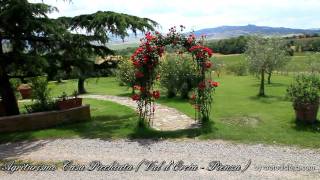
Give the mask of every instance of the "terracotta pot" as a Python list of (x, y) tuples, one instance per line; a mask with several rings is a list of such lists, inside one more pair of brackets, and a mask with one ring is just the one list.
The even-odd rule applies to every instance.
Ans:
[(32, 88), (27, 84), (21, 84), (18, 88), (18, 90), (20, 93), (23, 99), (30, 99), (32, 95)]
[(0, 102), (0, 116), (4, 116), (5, 115), (5, 111), (4, 106), (1, 100)]
[(72, 99), (62, 100), (57, 102), (58, 106), (59, 109), (62, 110), (69, 109), (82, 106), (82, 98), (74, 98)]
[(312, 104), (304, 104), (294, 105), (295, 112), (296, 116), (296, 120), (302, 121), (308, 123), (314, 123), (316, 120), (317, 119), (317, 115), (319, 107), (319, 102)]

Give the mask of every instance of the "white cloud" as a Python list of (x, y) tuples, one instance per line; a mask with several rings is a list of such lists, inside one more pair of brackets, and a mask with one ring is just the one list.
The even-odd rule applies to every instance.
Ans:
[[(60, 13), (53, 13), (50, 17), (67, 16), (73, 16), (81, 14), (92, 13), (99, 10), (104, 11), (113, 11), (125, 13), (142, 17), (147, 17), (159, 22), (165, 32), (170, 26), (183, 24), (189, 29), (199, 29), (208, 27), (212, 27), (224, 25), (241, 25), (252, 24), (272, 26), (280, 26), (298, 28), (320, 28), (320, 13), (318, 13), (320, 6), (320, 1), (316, 0), (228, 0), (142, 0), (89, 0), (73, 0), (72, 4), (61, 0), (44, 0), (44, 2), (52, 5), (58, 7)], [(30, 0), (30, 2), (41, 2), (41, 0)]]

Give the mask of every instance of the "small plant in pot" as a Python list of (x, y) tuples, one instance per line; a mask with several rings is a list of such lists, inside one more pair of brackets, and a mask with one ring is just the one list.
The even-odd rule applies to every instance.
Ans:
[(82, 98), (79, 98), (78, 96), (78, 92), (76, 91), (73, 92), (73, 97), (68, 97), (66, 93), (64, 91), (63, 94), (59, 97), (59, 101), (58, 99), (57, 103), (60, 110), (64, 110), (73, 108), (82, 106)]
[(287, 95), (291, 100), (293, 102), (293, 106), (295, 111), (296, 116), (296, 120), (308, 123), (312, 123), (316, 122), (318, 110), (319, 109), (320, 85), (320, 78), (318, 75), (312, 74), (311, 75), (301, 74), (296, 77), (294, 83), (293, 83), (288, 87), (287, 91)]
[(17, 89), (20, 93), (23, 99), (30, 99), (32, 96), (32, 87), (28, 84), (22, 84), (20, 85), (19, 85)]

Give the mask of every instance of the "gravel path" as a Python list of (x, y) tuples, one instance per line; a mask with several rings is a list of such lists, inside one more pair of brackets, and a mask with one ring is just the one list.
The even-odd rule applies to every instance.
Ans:
[[(162, 105), (156, 103), (155, 106), (155, 111), (153, 119), (153, 123), (151, 125), (154, 129), (159, 130), (166, 131), (170, 131), (184, 129), (194, 128), (198, 127), (198, 126), (197, 122), (193, 119), (182, 113), (173, 108), (172, 108)], [(127, 97), (123, 97), (107, 95), (83, 95), (82, 98), (90, 98), (100, 100), (106, 100), (115, 102), (135, 109), (138, 107), (137, 106), (136, 102), (131, 99)]]
[[(18, 171), (11, 174), (0, 171), (0, 179), (76, 179), (319, 179), (320, 157), (319, 150), (302, 149), (290, 147), (281, 147), (266, 145), (254, 145), (234, 144), (230, 142), (217, 140), (213, 141), (202, 141), (189, 139), (164, 141), (144, 140), (117, 140), (107, 141), (96, 139), (59, 139), (57, 140), (45, 140), (30, 142), (10, 143), (0, 145), (0, 159), (16, 159), (34, 162), (60, 162), (66, 160), (74, 160), (74, 163), (80, 164), (88, 166), (91, 161), (99, 160), (102, 164), (106, 165), (110, 164), (114, 161), (118, 161), (122, 165), (127, 163), (133, 166), (133, 170), (125, 172), (113, 171), (90, 171), (86, 170), (81, 172), (63, 171), (61, 164), (56, 172), (26, 172)], [(193, 165), (188, 168), (194, 171), (173, 171), (173, 165), (169, 171), (145, 171), (148, 163), (143, 163), (137, 172), (133, 172), (137, 166), (143, 159), (151, 161), (165, 161), (167, 166), (171, 160), (175, 163), (181, 160), (184, 161), (184, 165)], [(235, 165), (236, 170), (240, 164), (242, 171), (251, 159), (251, 164), (247, 170), (243, 172), (238, 171), (230, 172), (213, 170), (209, 172), (207, 169), (211, 161), (219, 161), (224, 165)], [(266, 169), (259, 171), (259, 167), (264, 166), (277, 165), (279, 166), (283, 164), (302, 167), (311, 166), (311, 171), (269, 171)]]

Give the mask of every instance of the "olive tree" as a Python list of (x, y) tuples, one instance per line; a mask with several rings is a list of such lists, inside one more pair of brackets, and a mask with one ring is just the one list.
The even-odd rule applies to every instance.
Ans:
[(271, 83), (271, 76), (274, 70), (276, 70), (284, 66), (290, 59), (285, 48), (285, 46), (280, 39), (270, 38), (272, 39), (263, 38), (256, 36), (254, 36), (249, 39), (245, 53), (246, 58), (248, 62), (250, 72), (260, 77), (260, 87), (259, 91), (258, 96), (265, 96), (265, 75), (268, 74), (268, 82)]

